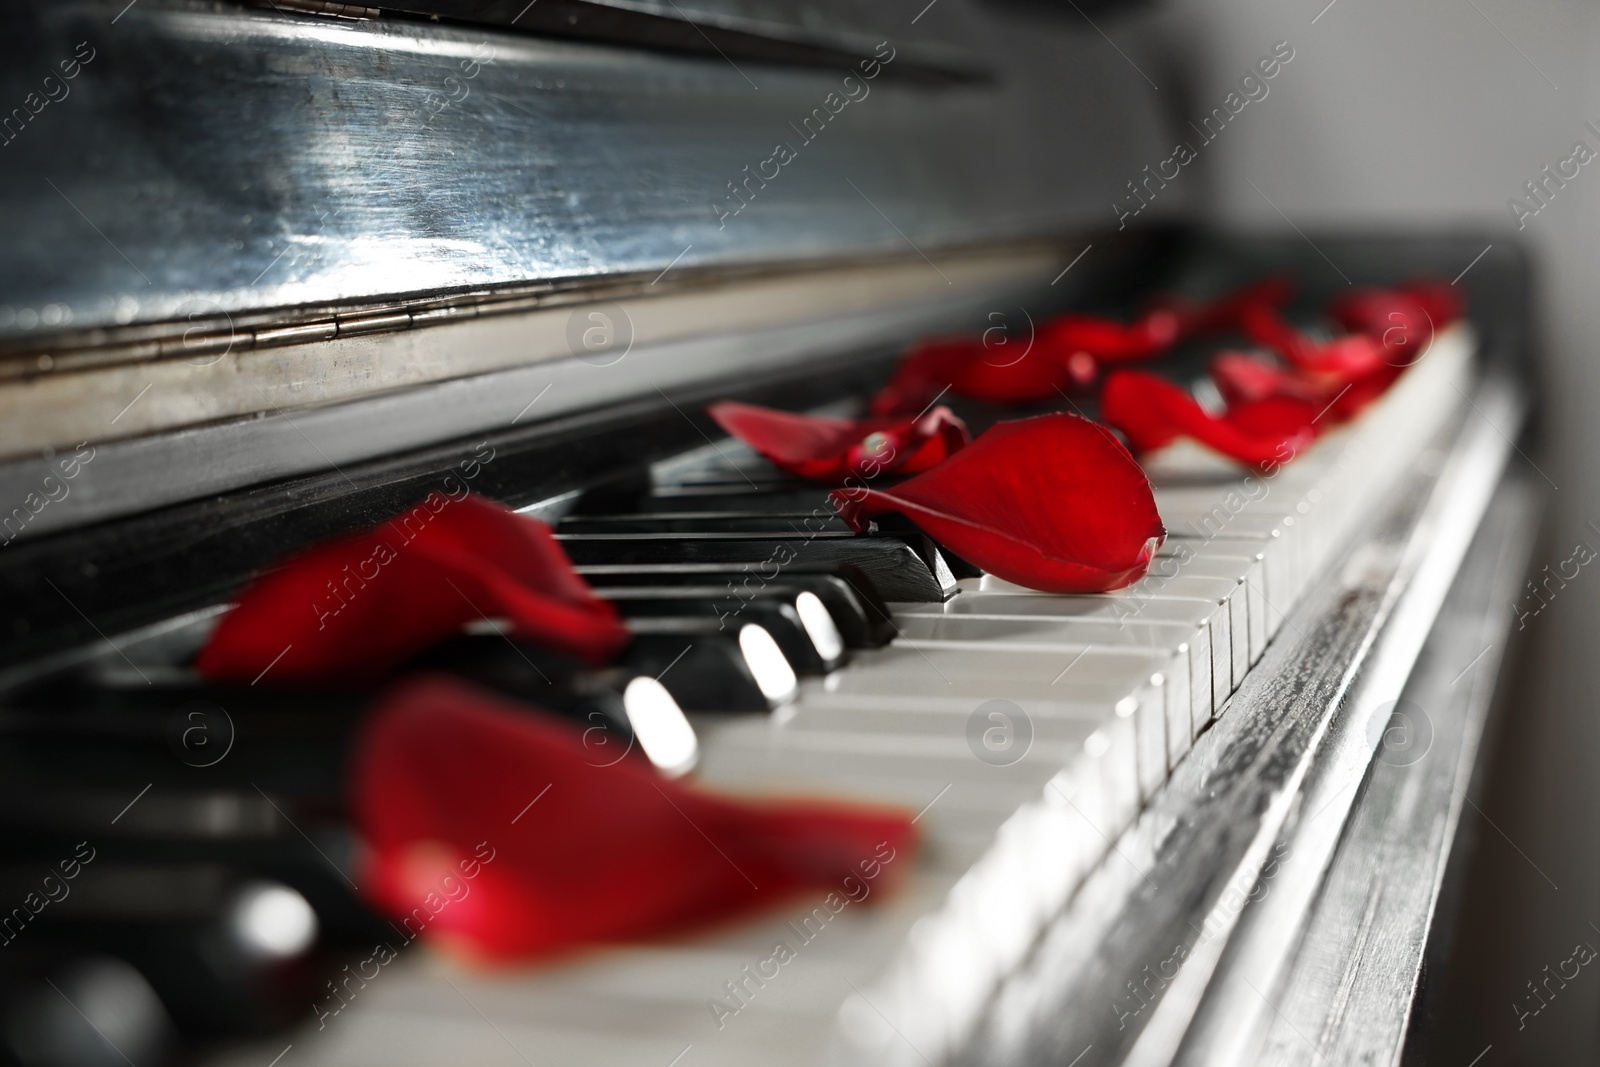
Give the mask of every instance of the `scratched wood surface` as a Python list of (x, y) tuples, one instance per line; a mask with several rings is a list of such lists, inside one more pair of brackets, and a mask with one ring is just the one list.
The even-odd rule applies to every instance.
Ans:
[(1277, 1013), (1262, 1043), (1258, 1062), (1272, 1064), (1398, 1064), (1433, 915), (1458, 823), (1513, 616), (1506, 608), (1517, 598), (1538, 512), (1531, 487), (1514, 483), (1498, 499), (1422, 655), (1394, 720), (1351, 818), (1286, 981), (1272, 997)]

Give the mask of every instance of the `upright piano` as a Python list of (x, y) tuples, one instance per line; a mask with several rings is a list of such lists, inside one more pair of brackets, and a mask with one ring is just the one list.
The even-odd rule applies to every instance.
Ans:
[[(0, 1059), (21, 1064), (477, 1064), (782, 1065), (1395, 1063), (1425, 1040), (1428, 960), (1448, 948), (1449, 862), (1518, 604), (1545, 479), (1521, 449), (1531, 352), (1528, 269), (1515, 249), (1472, 233), (1246, 235), (1205, 228), (1202, 176), (1160, 168), (1193, 133), (1173, 100), (1181, 72), (1138, 3), (1034, 0), (486, 0), (365, 5), (306, 0), (5, 0), (0, 83), (0, 628)], [(625, 615), (696, 734), (698, 780), (737, 795), (808, 795), (891, 804), (915, 813), (921, 841), (892, 892), (784, 901), (754, 918), (662, 942), (608, 947), (528, 968), (477, 969), (419, 943), (355, 985), (346, 978), (389, 930), (349, 879), (359, 849), (340, 796), (340, 720), (264, 686), (220, 701), (189, 666), (233, 596), (292, 551), (392, 517), (442, 486), (462, 486), (550, 523), (581, 574)], [(833, 414), (857, 412), (914, 339), (981, 330), (1024, 352), (1039, 322), (1066, 309), (1127, 316), (1157, 291), (1204, 297), (1279, 271), (1301, 280), (1300, 318), (1349, 285), (1451, 278), (1469, 308), (1379, 402), (1267, 478), (1180, 443), (1146, 461), (1168, 537), (1147, 577), (1115, 594), (1042, 595), (979, 572), (915, 530), (796, 524), (826, 505), (826, 490), (789, 479), (717, 428), (704, 409), (720, 398)], [(1208, 350), (1192, 345), (1160, 368), (1185, 383), (1201, 376)], [(976, 431), (1007, 413), (947, 397)], [(730, 643), (715, 622), (733, 611), (753, 638)]]

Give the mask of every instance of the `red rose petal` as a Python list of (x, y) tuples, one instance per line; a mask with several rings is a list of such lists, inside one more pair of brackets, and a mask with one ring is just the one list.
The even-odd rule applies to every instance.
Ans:
[(1456, 292), (1447, 284), (1423, 280), (1395, 289), (1357, 289), (1330, 303), (1329, 314), (1345, 329), (1371, 337), (1382, 346), (1391, 365), (1403, 366), (1415, 361), (1428, 347), (1437, 333), (1461, 316), (1462, 304)]
[(272, 682), (345, 684), (372, 680), (413, 654), (482, 617), (509, 619), (515, 633), (598, 664), (611, 657), (629, 637), (608, 602), (594, 597), (544, 525), (475, 495), (452, 500), (434, 492), (422, 503), (378, 528), (315, 547), (259, 578), (222, 619), (196, 662), (197, 671), (209, 679), (253, 681), (264, 675)]
[(1039, 343), (1063, 363), (1077, 353), (1084, 353), (1102, 363), (1117, 363), (1151, 358), (1167, 350), (1180, 337), (1180, 317), (1172, 311), (1160, 309), (1150, 312), (1129, 325), (1094, 316), (1071, 314), (1059, 316), (1040, 324), (1038, 336)]
[(1238, 352), (1224, 352), (1213, 358), (1209, 374), (1230, 407), (1280, 395), (1315, 401), (1323, 398), (1321, 390), (1307, 378), (1269, 359)]
[[(1319, 408), (1309, 400), (1283, 395), (1277, 395), (1228, 407), (1222, 422), (1248, 439), (1272, 441), (1292, 446), (1287, 455), (1295, 454), (1316, 436), (1313, 420), (1317, 419)], [(1278, 463), (1285, 461), (1285, 449), (1275, 448)]]
[(1159, 303), (1178, 315), (1182, 337), (1242, 329), (1243, 316), (1250, 308), (1258, 306), (1278, 308), (1288, 303), (1296, 288), (1294, 280), (1286, 275), (1276, 275), (1244, 286), (1209, 302), (1197, 302), (1169, 299)]
[(1056, 396), (1056, 388), (1066, 380), (1066, 372), (1046, 348), (1036, 343), (1029, 347), (1010, 340), (1007, 344), (989, 346), (980, 335), (938, 338), (920, 342), (907, 351), (886, 384), (874, 397), (869, 408), (874, 416), (885, 417), (912, 415), (925, 410), (946, 389), (954, 395), (1001, 404), (1028, 403)]
[(937, 464), (970, 440), (965, 425), (947, 407), (938, 407), (915, 419), (884, 419), (856, 420), (799, 414), (724, 400), (707, 408), (708, 413), (723, 428), (783, 470), (803, 478), (835, 482), (855, 473), (917, 473)]
[(1394, 364), (1380, 338), (1362, 333), (1344, 335), (1325, 342), (1320, 342), (1297, 330), (1270, 307), (1257, 305), (1244, 312), (1243, 327), (1252, 340), (1269, 347), (1302, 372), (1343, 385)]
[(1318, 420), (1329, 426), (1345, 422), (1359, 414), (1366, 406), (1383, 394), (1403, 370), (1403, 366), (1386, 366), (1352, 381), (1342, 381), (1336, 377), (1313, 375), (1272, 364), (1260, 358), (1239, 353), (1223, 353), (1211, 365), (1211, 377), (1231, 407), (1275, 397), (1282, 397), (1313, 403), (1322, 414)]
[(1387, 367), (1348, 384), (1348, 388), (1342, 388), (1327, 405), (1325, 419), (1331, 424), (1339, 424), (1354, 418), (1371, 403), (1383, 395), (1403, 371), (1403, 367)]
[(1047, 592), (1095, 592), (1118, 588), (1141, 578), (1165, 535), (1148, 482), (1134, 460), (1106, 429), (1074, 415), (1054, 414), (998, 424), (939, 466), (890, 490), (838, 490), (832, 497), (841, 514), (859, 531), (871, 515), (899, 512), (963, 559), (1002, 579)]
[(1135, 450), (1143, 453), (1161, 448), (1179, 437), (1188, 437), (1223, 455), (1257, 469), (1267, 469), (1288, 461), (1315, 438), (1316, 405), (1307, 400), (1286, 396), (1267, 396), (1231, 408), (1224, 417), (1207, 414), (1186, 390), (1166, 380), (1142, 372), (1121, 371), (1108, 378), (1101, 399), (1101, 418), (1127, 435)]
[(733, 800), (663, 777), (643, 759), (627, 758), (599, 767), (585, 758), (580, 729), (448, 678), (428, 677), (406, 682), (371, 713), (358, 739), (349, 785), (351, 811), (368, 852), (357, 879), (364, 893), (413, 935), (441, 936), (478, 957), (504, 961), (533, 958), (588, 944), (665, 936), (785, 901), (800, 889), (878, 894), (909, 867), (914, 830), (906, 814), (818, 802)]
[(1437, 330), (1442, 330), (1462, 317), (1465, 312), (1465, 294), (1451, 283), (1431, 278), (1418, 278), (1410, 281), (1399, 287), (1400, 292), (1414, 300), (1421, 306)]
[(1057, 316), (1039, 323), (1031, 342), (995, 338), (996, 327), (979, 335), (938, 338), (921, 342), (907, 351), (888, 382), (873, 399), (870, 411), (880, 417), (920, 412), (947, 388), (953, 395), (1002, 404), (1023, 404), (1054, 399), (1062, 389), (1092, 384), (1102, 366), (1149, 359), (1168, 351), (1179, 339), (1199, 333), (1239, 328), (1246, 311), (1259, 307), (1270, 310), (1286, 302), (1294, 290), (1291, 280), (1278, 276), (1248, 285), (1209, 302), (1167, 300), (1129, 324), (1102, 317), (1075, 313)]

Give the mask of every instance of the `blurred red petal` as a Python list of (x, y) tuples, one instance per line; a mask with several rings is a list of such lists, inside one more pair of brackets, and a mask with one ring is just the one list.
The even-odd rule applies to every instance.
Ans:
[(1275, 448), (1276, 462), (1284, 462), (1316, 437), (1313, 421), (1318, 419), (1319, 408), (1310, 400), (1283, 395), (1275, 395), (1230, 406), (1222, 419), (1225, 424), (1248, 439), (1282, 443), (1293, 447), (1286, 453), (1280, 448)]
[(1000, 404), (1029, 403), (1057, 396), (1057, 388), (1067, 380), (1067, 372), (1043, 346), (1011, 339), (1004, 344), (988, 344), (982, 335), (937, 338), (917, 343), (906, 352), (883, 388), (874, 396), (869, 410), (877, 417), (916, 415), (948, 390), (951, 394)]
[(1422, 280), (1394, 289), (1358, 289), (1330, 303), (1329, 314), (1345, 329), (1363, 334), (1377, 341), (1385, 351), (1389, 365), (1406, 366), (1420, 356), (1432, 342), (1437, 332), (1451, 324), (1461, 314), (1462, 305), (1457, 293), (1447, 284)]
[(914, 832), (907, 814), (809, 801), (743, 801), (717, 796), (659, 774), (646, 760), (628, 757), (601, 767), (586, 759), (580, 730), (454, 680), (430, 676), (409, 681), (375, 707), (359, 735), (349, 781), (350, 807), (368, 854), (357, 880), (366, 895), (414, 936), (427, 933), (483, 959), (506, 961), (535, 958), (589, 944), (667, 936), (786, 901), (803, 888), (857, 902), (881, 891), (909, 867)]
[(860, 531), (871, 516), (888, 512), (901, 513), (961, 558), (1005, 580), (1048, 592), (1093, 592), (1118, 588), (1142, 577), (1164, 535), (1149, 483), (1133, 458), (1106, 429), (1074, 415), (1055, 414), (996, 424), (968, 447), (930, 471), (888, 490), (837, 490), (832, 496), (842, 515)]
[(800, 414), (724, 400), (708, 407), (707, 411), (721, 427), (783, 470), (802, 478), (836, 482), (851, 474), (916, 473), (933, 466), (964, 446), (970, 440), (965, 425), (948, 408), (940, 406), (914, 419), (879, 419), (857, 420)]
[(1238, 352), (1223, 352), (1213, 358), (1210, 367), (1210, 375), (1226, 402), (1231, 406), (1281, 395), (1314, 401), (1321, 398), (1321, 390), (1307, 378), (1269, 359)]
[(1251, 339), (1270, 348), (1300, 371), (1332, 381), (1349, 382), (1394, 364), (1379, 338), (1365, 333), (1352, 333), (1321, 342), (1297, 330), (1274, 309), (1263, 305), (1257, 305), (1245, 310), (1242, 326)]
[(1103, 364), (1147, 359), (1166, 351), (1177, 340), (1180, 330), (1180, 317), (1172, 311), (1160, 309), (1148, 313), (1129, 325), (1096, 316), (1070, 314), (1056, 317), (1041, 324), (1038, 333), (1038, 343), (1061, 364), (1081, 352)]
[(1416, 278), (1399, 287), (1400, 291), (1421, 305), (1436, 329), (1442, 330), (1462, 317), (1465, 312), (1465, 294), (1451, 283), (1433, 278)]
[(1403, 371), (1404, 367), (1388, 367), (1349, 383), (1347, 388), (1342, 388), (1327, 405), (1325, 418), (1331, 425), (1351, 420), (1383, 394)]
[(968, 337), (947, 337), (921, 341), (909, 348), (901, 357), (887, 382), (872, 399), (869, 409), (874, 416), (886, 417), (915, 415), (933, 401), (969, 361), (975, 358), (975, 351), (979, 346), (977, 339)]
[(1312, 401), (1286, 396), (1267, 396), (1232, 407), (1221, 417), (1208, 414), (1186, 390), (1164, 379), (1140, 372), (1121, 371), (1108, 378), (1101, 397), (1101, 418), (1124, 433), (1138, 452), (1154, 451), (1181, 437), (1188, 437), (1229, 458), (1258, 469), (1267, 469), (1288, 461), (1314, 439), (1318, 408)]
[(312, 548), (257, 579), (218, 624), (195, 666), (208, 679), (253, 681), (262, 676), (275, 683), (358, 683), (376, 678), (411, 655), (483, 617), (509, 620), (513, 633), (596, 663), (606, 661), (629, 637), (608, 602), (595, 598), (544, 525), (475, 495), (454, 500), (435, 492), (410, 510), (379, 527)]
[(1174, 300), (1165, 301), (1162, 305), (1178, 315), (1181, 335), (1185, 337), (1206, 333), (1240, 330), (1244, 313), (1254, 306), (1281, 307), (1289, 302), (1296, 288), (1293, 278), (1287, 275), (1274, 275), (1256, 282), (1248, 284), (1209, 302)]

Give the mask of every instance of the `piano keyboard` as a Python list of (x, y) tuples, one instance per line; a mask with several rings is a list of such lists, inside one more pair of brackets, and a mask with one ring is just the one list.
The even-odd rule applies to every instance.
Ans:
[[(1462, 324), (1440, 334), (1427, 355), (1357, 421), (1329, 432), (1272, 476), (1252, 475), (1182, 443), (1146, 459), (1168, 538), (1146, 578), (1117, 594), (1072, 596), (1040, 594), (985, 576), (963, 577), (928, 545), (888, 538), (850, 583), (882, 620), (840, 621), (851, 651), (844, 667), (801, 672), (792, 697), (769, 714), (693, 715), (701, 746), (699, 776), (709, 786), (746, 794), (796, 792), (895, 804), (919, 812), (920, 850), (884, 862), (901, 880), (891, 895), (868, 879), (779, 906), (761, 918), (672, 943), (607, 949), (531, 971), (476, 973), (412, 948), (363, 988), (347, 1010), (286, 1038), (232, 1050), (215, 1062), (257, 1066), (285, 1050), (285, 1062), (667, 1065), (939, 1063), (969, 1036), (998, 980), (1019, 963), (1044, 925), (1096, 864), (1125, 862), (1115, 845), (1209, 724), (1228, 713), (1228, 699), (1273, 640), (1297, 640), (1284, 621), (1310, 583), (1339, 557), (1408, 468), (1438, 462), (1428, 444), (1464, 402), (1473, 377), (1471, 329)], [(646, 509), (657, 524), (629, 529), (627, 517), (571, 517), (559, 527), (574, 558), (599, 587), (620, 596), (671, 574), (696, 594), (771, 557), (772, 543), (795, 547), (793, 566), (745, 585), (800, 589), (838, 561), (843, 547), (872, 541), (803, 532), (781, 541), (773, 519), (807, 514), (814, 499), (762, 473), (749, 455), (724, 442), (705, 451), (710, 461), (663, 467)], [(685, 536), (674, 545), (640, 535), (678, 525)], [(706, 511), (717, 510), (723, 538), (703, 536)]]

